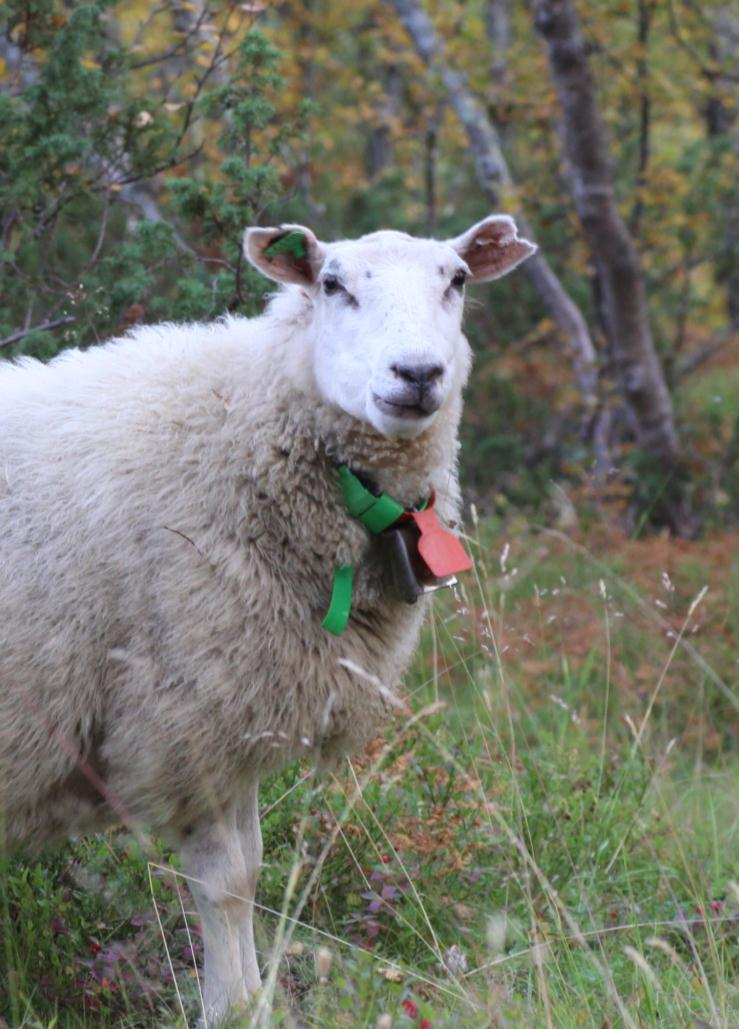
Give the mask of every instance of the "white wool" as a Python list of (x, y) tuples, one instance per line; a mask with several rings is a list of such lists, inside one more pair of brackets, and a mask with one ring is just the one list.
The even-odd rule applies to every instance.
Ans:
[[(249, 768), (275, 765), (303, 753), (302, 736), (326, 754), (355, 746), (374, 731), (385, 706), (381, 695), (338, 662), (346, 657), (393, 687), (414, 646), (421, 611), (387, 597), (367, 532), (345, 512), (335, 485), (335, 460), (348, 460), (408, 504), (435, 487), (442, 515), (456, 516), (455, 431), (460, 404), (454, 403), (422, 438), (392, 441), (322, 402), (308, 381), (302, 334), (306, 299), (293, 287), (277, 297), (263, 317), (199, 325), (147, 327), (93, 350), (64, 352), (47, 366), (29, 359), (0, 368), (0, 513), (3, 577), (0, 586), (0, 760), (8, 844), (32, 844), (113, 820), (135, 817), (161, 828), (191, 821)], [(351, 561), (357, 564), (353, 618), (343, 636), (335, 639), (319, 625), (329, 602), (334, 566)], [(243, 745), (245, 735), (262, 740), (266, 731), (280, 734), (281, 746)], [(86, 777), (89, 766), (106, 782), (106, 804)], [(334, 696), (328, 725), (325, 712), (328, 696)]]

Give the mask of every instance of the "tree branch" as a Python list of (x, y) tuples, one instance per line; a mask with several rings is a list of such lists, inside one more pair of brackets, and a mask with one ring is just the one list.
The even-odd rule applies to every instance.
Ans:
[(651, 107), (652, 103), (649, 79), (649, 67), (647, 54), (653, 9), (650, 0), (638, 0), (637, 5), (638, 41), (640, 49), (636, 62), (636, 76), (639, 88), (639, 132), (638, 163), (636, 179), (636, 200), (633, 206), (630, 221), (630, 231), (638, 237), (644, 206), (642, 193), (645, 184), (646, 172), (650, 157)]
[(708, 361), (737, 337), (737, 332), (728, 331), (718, 335), (692, 354), (676, 369), (674, 379), (678, 382), (687, 377)]
[(701, 75), (710, 82), (719, 79), (725, 79), (732, 82), (739, 82), (739, 73), (734, 73), (718, 65), (708, 66), (700, 54), (685, 37), (680, 26), (674, 6), (674, 0), (667, 0), (667, 6), (671, 33), (676, 41), (690, 56), (698, 68)]
[(35, 332), (48, 331), (63, 325), (75, 322), (76, 318), (73, 316), (66, 316), (61, 318), (46, 322), (21, 330), (19, 330), (7, 337), (0, 339), (0, 349), (13, 344), (30, 335)]

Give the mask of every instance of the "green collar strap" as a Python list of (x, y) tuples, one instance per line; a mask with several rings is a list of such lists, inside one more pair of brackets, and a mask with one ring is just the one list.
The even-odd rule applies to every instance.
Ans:
[(375, 534), (383, 532), (405, 514), (405, 508), (384, 492), (376, 495), (363, 485), (359, 477), (352, 473), (346, 465), (340, 465), (338, 469), (339, 488), (350, 515), (358, 520), (371, 532)]
[(338, 636), (342, 634), (348, 622), (351, 610), (353, 587), (353, 566), (349, 564), (336, 567), (333, 580), (332, 594), (328, 610), (322, 622), (322, 627), (334, 635)]
[[(347, 465), (339, 465), (338, 470), (338, 487), (350, 515), (358, 520), (373, 534), (382, 533), (406, 515), (407, 509), (385, 493), (375, 494), (363, 484), (359, 477), (351, 472)], [(333, 581), (332, 595), (327, 613), (322, 622), (323, 628), (335, 635), (341, 635), (346, 627), (351, 611), (353, 584), (353, 565), (343, 565), (336, 568)], [(425, 500), (422, 506), (426, 506), (429, 500)]]

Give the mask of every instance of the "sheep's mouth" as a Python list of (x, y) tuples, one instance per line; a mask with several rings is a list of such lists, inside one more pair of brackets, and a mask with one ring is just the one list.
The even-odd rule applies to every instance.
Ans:
[(436, 399), (427, 394), (423, 394), (419, 400), (415, 401), (405, 402), (398, 400), (388, 400), (373, 392), (373, 400), (378, 409), (383, 413), (396, 418), (414, 420), (427, 418), (434, 414), (440, 405)]

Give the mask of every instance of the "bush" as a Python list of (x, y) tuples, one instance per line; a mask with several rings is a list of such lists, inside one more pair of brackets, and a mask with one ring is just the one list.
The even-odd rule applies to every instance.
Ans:
[(64, 346), (86, 346), (143, 320), (213, 318), (227, 311), (253, 312), (263, 287), (244, 269), (241, 253), (241, 232), (279, 193), (276, 153), (296, 136), (295, 127), (277, 122), (271, 97), (281, 85), (278, 50), (231, 9), (208, 12), (208, 23), (191, 11), (186, 29), (158, 21), (143, 35), (155, 52), (142, 51), (136, 35), (126, 46), (118, 40), (124, 29), (109, 13), (110, 0), (101, 0), (68, 7), (52, 0), (32, 4), (10, 2), (0, 17), (0, 30), (11, 42), (10, 90), (0, 98), (0, 208), (4, 212), (0, 272), (0, 291), (8, 300), (0, 314), (0, 346), (5, 357), (24, 353), (46, 358)]

